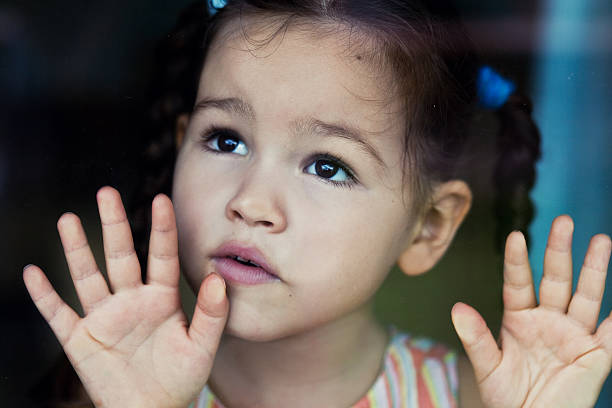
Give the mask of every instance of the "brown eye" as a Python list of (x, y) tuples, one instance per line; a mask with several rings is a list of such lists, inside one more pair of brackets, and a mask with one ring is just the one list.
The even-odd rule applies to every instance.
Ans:
[(304, 172), (318, 177), (325, 181), (338, 186), (351, 186), (357, 183), (357, 179), (350, 169), (338, 159), (328, 154), (319, 154), (313, 158), (309, 165), (304, 170)]
[(238, 147), (240, 142), (236, 139), (230, 136), (227, 136), (223, 135), (225, 136), (218, 137), (217, 142), (218, 147), (220, 151), (228, 152), (232, 152)]
[(244, 155), (248, 154), (248, 149), (242, 140), (231, 132), (224, 130), (215, 130), (206, 137), (206, 146), (213, 151), (221, 153), (232, 153), (240, 155)]
[(325, 178), (331, 178), (337, 174), (340, 168), (334, 163), (330, 161), (326, 160), (318, 160), (314, 163), (315, 165), (315, 171), (318, 176)]

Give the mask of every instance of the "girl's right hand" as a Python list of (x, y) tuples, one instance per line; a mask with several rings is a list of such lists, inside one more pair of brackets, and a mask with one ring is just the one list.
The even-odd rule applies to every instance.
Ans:
[(94, 259), (79, 219), (76, 215), (67, 212), (58, 220), (58, 228), (72, 278), (85, 314), (82, 318), (59, 297), (40, 268), (33, 266), (25, 267), (23, 277), (27, 288), (37, 308), (50, 325), (93, 402), (98, 407), (185, 407), (195, 399), (207, 381), (227, 318), (229, 306), (223, 279), (215, 274), (209, 275), (201, 285), (193, 318), (190, 327), (181, 308), (178, 285), (180, 272), (179, 267), (176, 223), (172, 203), (167, 196), (160, 194), (154, 199), (152, 207), (152, 225), (149, 249), (147, 282), (143, 285), (139, 263), (135, 252), (128, 220), (118, 192), (110, 187), (102, 187), (96, 195), (102, 224), (106, 264), (110, 283), (110, 290)]

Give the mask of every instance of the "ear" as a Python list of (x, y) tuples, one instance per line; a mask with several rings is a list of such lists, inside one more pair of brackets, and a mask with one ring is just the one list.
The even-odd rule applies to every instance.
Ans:
[(176, 149), (179, 150), (182, 144), (184, 137), (186, 133), (189, 121), (189, 114), (185, 113), (182, 113), (177, 116), (176, 122), (175, 133), (175, 141)]
[(409, 245), (400, 256), (398, 260), (398, 265), (405, 274), (413, 276), (419, 275), (431, 269), (441, 258), (449, 246), (455, 234), (470, 208), (472, 199), (472, 194), (467, 184), (460, 180), (452, 180), (441, 184), (435, 188), (431, 202), (417, 227), (414, 237)]

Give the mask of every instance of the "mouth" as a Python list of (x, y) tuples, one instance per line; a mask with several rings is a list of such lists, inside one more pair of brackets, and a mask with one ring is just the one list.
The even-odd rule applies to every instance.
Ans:
[(235, 284), (244, 285), (254, 285), (279, 281), (280, 279), (275, 271), (269, 264), (262, 253), (256, 247), (249, 247), (233, 242), (229, 242), (222, 245), (214, 252), (210, 258), (214, 263), (215, 269), (225, 280)]

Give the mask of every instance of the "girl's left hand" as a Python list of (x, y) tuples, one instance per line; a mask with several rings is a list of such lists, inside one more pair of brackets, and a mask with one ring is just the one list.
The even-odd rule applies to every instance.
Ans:
[(508, 237), (505, 250), (503, 295), (504, 311), (498, 346), (481, 316), (472, 308), (459, 302), (452, 309), (452, 321), (474, 369), (482, 400), (489, 407), (591, 407), (595, 404), (602, 386), (612, 367), (612, 313), (596, 328), (605, 285), (605, 281), (611, 250), (611, 240), (607, 235), (601, 234), (592, 237), (581, 271), (576, 292), (572, 297), (572, 270), (571, 249), (573, 222), (569, 216), (560, 216), (555, 219), (552, 225), (545, 254), (543, 276), (540, 287), (540, 305), (536, 300), (525, 240), (521, 232), (512, 232)]

